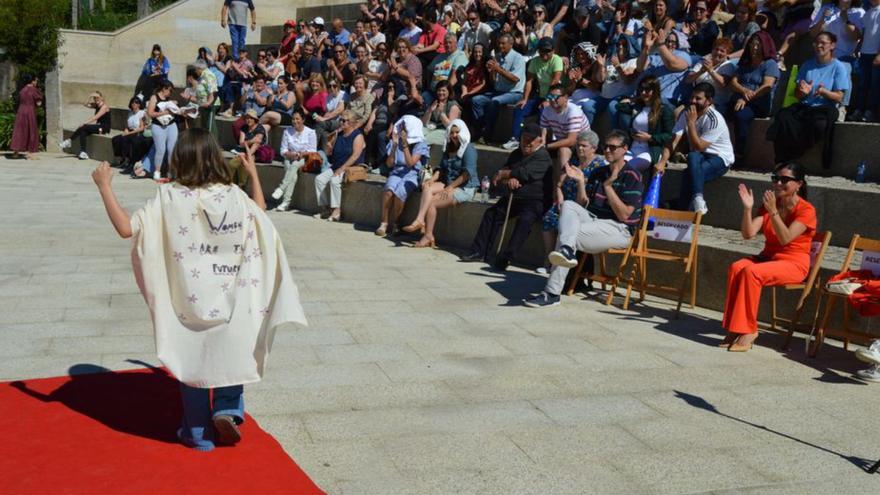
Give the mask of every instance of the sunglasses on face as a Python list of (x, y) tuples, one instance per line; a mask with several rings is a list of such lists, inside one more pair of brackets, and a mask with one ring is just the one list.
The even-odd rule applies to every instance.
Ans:
[(343, 50), (335, 50), (335, 53), (339, 54), (343, 54), (346, 52)]
[(643, 88), (639, 88), (639, 92), (642, 93), (649, 93), (653, 91), (653, 89), (649, 87), (641, 87)]
[(546, 13), (542, 10), (537, 10), (539, 11), (534, 11), (533, 14), (534, 16), (543, 15)]
[(780, 182), (784, 185), (786, 185), (791, 182), (796, 181), (798, 180), (794, 178), (788, 176), (784, 176), (773, 174), (775, 175), (771, 175), (771, 182), (774, 183)]
[(622, 145), (605, 144), (603, 148), (604, 148), (605, 151), (609, 152), (613, 152), (621, 148), (623, 148), (623, 145)]
[(552, 94), (548, 94), (545, 99), (550, 102), (554, 102), (561, 98), (562, 96), (563, 95)]

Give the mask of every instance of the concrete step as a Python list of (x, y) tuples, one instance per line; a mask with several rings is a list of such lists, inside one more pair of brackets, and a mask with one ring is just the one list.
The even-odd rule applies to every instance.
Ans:
[[(707, 226), (701, 228), (698, 261), (698, 305), (716, 310), (723, 310), (726, 287), (727, 270), (731, 263), (745, 256), (759, 253), (764, 241), (758, 239), (747, 241), (742, 239), (738, 231)], [(463, 252), (469, 248), (484, 212), (495, 200), (487, 204), (470, 202), (440, 211), (434, 233), (440, 248)], [(353, 223), (356, 229), (370, 231), (379, 224), (383, 177), (371, 175), (367, 180), (345, 185), (342, 199), (342, 221)], [(530, 268), (542, 266), (546, 259), (539, 224), (535, 224), (524, 248), (516, 257), (514, 264)], [(312, 214), (318, 210), (314, 185), (314, 174), (300, 174), (293, 197), (293, 206), (303, 214)], [(676, 284), (681, 280), (680, 269), (670, 263), (648, 263), (649, 280), (661, 281), (665, 284)], [(821, 275), (824, 280), (838, 272), (845, 254), (845, 248), (830, 247), (822, 265)], [(281, 180), (283, 175), (282, 168), (274, 165), (264, 165), (259, 168), (261, 183), (266, 194), (270, 194)], [(419, 193), (415, 193), (407, 203), (401, 218), (401, 224), (406, 225), (414, 219), (419, 201)], [(794, 306), (797, 294), (780, 291), (778, 302), (781, 314), (787, 314)], [(657, 243), (658, 247), (670, 249), (686, 249), (687, 244), (673, 243)], [(763, 321), (769, 317), (769, 305), (763, 304), (760, 315)], [(391, 240), (400, 244), (417, 238), (416, 237), (402, 236)], [(483, 264), (463, 265), (461, 269), (482, 270)], [(617, 267), (620, 260), (612, 258), (609, 266)], [(298, 214), (287, 212), (272, 215)], [(810, 308), (806, 314), (813, 314)]]
[[(698, 270), (698, 305), (722, 311), (725, 295), (727, 270), (731, 263), (744, 256), (759, 253), (763, 241), (758, 239), (747, 241), (741, 238), (736, 226), (729, 228), (714, 226), (714, 218), (729, 222), (730, 217), (723, 214), (726, 210), (739, 211), (738, 202), (734, 208), (712, 207), (722, 201), (713, 199), (710, 212), (700, 234)], [(469, 247), (484, 212), (496, 199), (492, 198), (489, 203), (469, 202), (439, 212), (435, 235), (442, 248), (464, 251)], [(367, 180), (345, 185), (342, 205), (343, 221), (354, 223), (362, 229), (369, 230), (378, 225), (384, 177), (370, 174)], [(844, 257), (850, 234), (851, 213), (835, 221), (838, 231), (833, 228), (835, 245), (829, 248), (822, 266), (822, 278), (826, 279), (838, 271)], [(515, 264), (527, 267), (542, 266), (546, 257), (540, 231), (540, 224), (535, 224), (524, 248), (514, 260)], [(318, 210), (314, 185), (314, 174), (300, 174), (293, 197), (293, 208), (312, 214)], [(89, 156), (95, 160), (112, 160), (111, 138), (120, 131), (114, 131), (108, 135), (91, 135), (87, 142)], [(283, 165), (276, 163), (259, 165), (260, 182), (267, 197), (280, 183), (284, 175)], [(650, 280), (660, 280), (666, 283), (678, 283), (680, 276), (671, 264), (648, 264)], [(758, 181), (757, 174), (731, 171), (731, 176), (720, 179), (712, 184), (727, 184), (732, 191), (737, 181)], [(419, 192), (407, 201), (400, 224), (408, 224), (416, 215), (419, 202)], [(811, 188), (819, 203), (824, 195), (835, 194), (833, 185), (819, 185)], [(859, 224), (863, 235), (880, 237), (875, 222)], [(795, 302), (795, 294), (783, 293), (779, 299), (779, 308), (791, 308)], [(852, 200), (858, 204), (877, 199), (877, 189), (865, 192), (865, 198)], [(683, 244), (661, 243), (660, 247), (675, 249), (682, 248)], [(768, 308), (764, 305), (759, 315), (766, 320)], [(78, 144), (74, 143), (72, 153), (79, 153)], [(618, 261), (612, 258), (610, 266), (617, 266)], [(64, 135), (69, 136), (72, 131), (67, 130)], [(670, 169), (670, 176), (677, 172)], [(823, 214), (820, 204), (820, 219)], [(270, 201), (270, 207), (276, 205)]]
[[(865, 236), (880, 238), (880, 222), (853, 222), (853, 213), (864, 211), (867, 205), (880, 205), (880, 184), (857, 184), (844, 178), (809, 177), (809, 200), (817, 209), (820, 229), (833, 231), (832, 245), (847, 247), (853, 234), (858, 233)], [(706, 185), (705, 192), (710, 211), (703, 220), (707, 226), (738, 230), (741, 219), (741, 208), (737, 190), (738, 184), (742, 183), (758, 193), (771, 187), (767, 172), (732, 170), (721, 178)], [(478, 176), (491, 176), (504, 165), (510, 152), (496, 147), (477, 145), (478, 155)], [(678, 197), (680, 184), (685, 166), (681, 164), (671, 164), (663, 181), (661, 201), (673, 201)], [(94, 160), (113, 160), (110, 140), (118, 131), (108, 136), (93, 135), (88, 138), (88, 153)], [(232, 118), (217, 118), (218, 140), (227, 150), (236, 144), (232, 137)], [(270, 143), (278, 153), (283, 128), (277, 127), (270, 130)], [(440, 161), (442, 150), (440, 146), (432, 146), (430, 163), (436, 164)], [(74, 143), (75, 152), (78, 153), (78, 145)], [(71, 135), (68, 129), (64, 137)], [(280, 158), (275, 162), (280, 165)]]

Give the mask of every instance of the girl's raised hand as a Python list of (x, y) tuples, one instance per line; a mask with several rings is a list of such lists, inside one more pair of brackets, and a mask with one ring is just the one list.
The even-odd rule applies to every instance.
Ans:
[(102, 161), (91, 174), (93, 180), (98, 187), (98, 188), (109, 187), (112, 181), (113, 173), (109, 163), (106, 161)]
[(752, 190), (748, 188), (743, 184), (741, 183), (738, 188), (738, 192), (744, 207), (750, 210), (754, 207), (754, 198)]

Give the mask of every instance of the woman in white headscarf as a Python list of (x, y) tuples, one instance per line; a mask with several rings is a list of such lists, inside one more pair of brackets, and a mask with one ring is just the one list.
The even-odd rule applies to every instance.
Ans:
[(420, 208), (416, 219), (402, 230), (408, 232), (422, 231), (423, 236), (413, 247), (435, 247), (433, 231), (437, 216), (437, 210), (472, 200), (479, 182), (477, 170), (477, 152), (475, 146), (470, 142), (471, 138), (469, 130), (464, 121), (457, 119), (451, 122), (447, 130), (442, 159), (433, 175), (423, 186)]
[(387, 146), (387, 154), (386, 165), (390, 170), (383, 192), (381, 222), (375, 233), (379, 237), (394, 229), (389, 229), (389, 224), (396, 224), (409, 194), (419, 187), (419, 173), (424, 165), (428, 161), (430, 153), (429, 146), (424, 136), (422, 120), (412, 115), (405, 115), (393, 125), (391, 139)]

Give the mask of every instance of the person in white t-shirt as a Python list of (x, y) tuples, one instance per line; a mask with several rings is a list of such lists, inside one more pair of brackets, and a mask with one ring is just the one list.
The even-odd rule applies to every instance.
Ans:
[(870, 0), (870, 4), (862, 18), (863, 34), (859, 62), (860, 69), (859, 86), (856, 91), (853, 106), (853, 110), (850, 114), (852, 121), (875, 122), (880, 101), (880, 0)]
[(564, 90), (564, 84), (558, 83), (550, 87), (546, 99), (550, 103), (541, 111), (540, 124), (543, 142), (547, 143), (545, 147), (551, 155), (555, 154), (555, 164), (560, 172), (564, 165), (569, 163), (578, 133), (591, 129), (587, 117), (578, 105), (569, 101), (568, 95)]
[(664, 150), (661, 160), (664, 165), (671, 153), (678, 145), (685, 132), (690, 151), (687, 156), (687, 169), (683, 175), (680, 190), (679, 205), (681, 209), (688, 209), (706, 214), (708, 209), (703, 193), (704, 184), (723, 176), (734, 162), (734, 153), (728, 128), (723, 117), (713, 106), (715, 91), (711, 84), (703, 82), (698, 84), (693, 88), (689, 107), (681, 114), (673, 130), (674, 136), (671, 147)]

